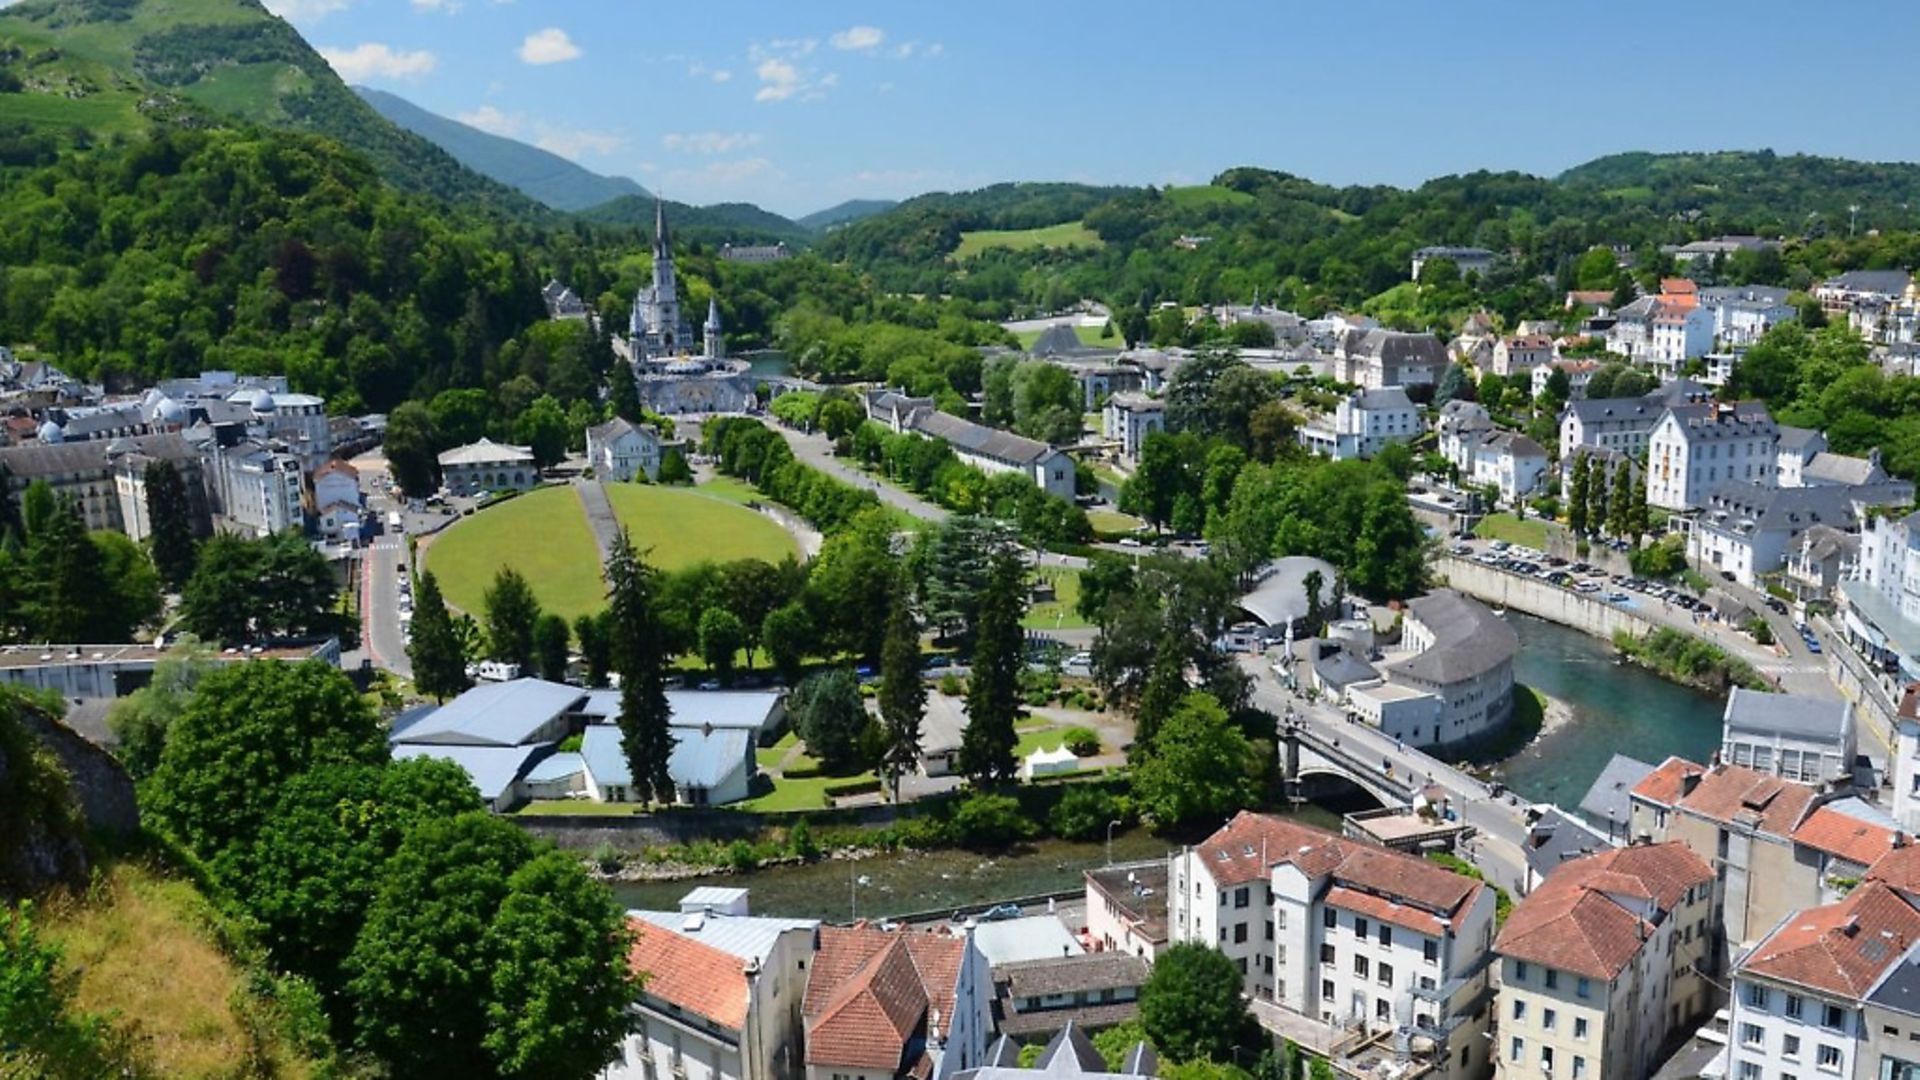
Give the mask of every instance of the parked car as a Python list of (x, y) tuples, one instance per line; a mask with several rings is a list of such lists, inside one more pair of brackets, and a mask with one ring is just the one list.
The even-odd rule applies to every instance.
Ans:
[(979, 916), (979, 921), (985, 922), (998, 921), (1020, 918), (1023, 914), (1021, 906), (1015, 903), (1002, 903), (988, 909)]

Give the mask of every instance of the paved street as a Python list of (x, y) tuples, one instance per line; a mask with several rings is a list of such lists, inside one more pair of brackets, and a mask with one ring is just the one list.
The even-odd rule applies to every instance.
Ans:
[(873, 491), (884, 502), (919, 518), (934, 522), (943, 522), (950, 516), (948, 511), (890, 483), (877, 479), (842, 461), (832, 453), (832, 444), (824, 435), (803, 433), (775, 422), (769, 422), (768, 426), (785, 438), (798, 459), (851, 485)]
[(1309, 704), (1306, 699), (1287, 690), (1272, 672), (1266, 655), (1243, 657), (1242, 666), (1254, 679), (1253, 703), (1282, 718), (1289, 712), (1326, 740), (1339, 739), (1343, 747), (1355, 748), (1368, 762), (1378, 759), (1391, 764), (1396, 776), (1428, 780), (1448, 790), (1463, 821), (1477, 828), (1478, 834), (1465, 855), (1492, 881), (1518, 897), (1525, 888), (1525, 862), (1523, 847), (1527, 833), (1523, 804), (1509, 796), (1492, 796), (1484, 783), (1411, 747), (1401, 746), (1372, 727), (1347, 720), (1340, 711), (1326, 704)]
[(405, 678), (411, 678), (411, 666), (406, 652), (407, 636), (399, 615), (399, 573), (405, 562), (404, 537), (379, 536), (362, 553), (362, 586), (361, 599), (363, 643), (374, 666), (393, 671)]

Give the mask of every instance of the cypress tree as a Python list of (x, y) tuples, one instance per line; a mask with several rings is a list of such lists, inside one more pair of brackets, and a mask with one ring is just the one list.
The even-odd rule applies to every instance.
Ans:
[(921, 723), (925, 710), (927, 696), (920, 669), (920, 626), (912, 608), (912, 593), (905, 573), (897, 577), (882, 651), (879, 708), (886, 735), (885, 765), (895, 802), (899, 800), (899, 777), (916, 767), (919, 758)]
[(993, 556), (978, 618), (967, 699), (968, 722), (959, 751), (960, 772), (976, 785), (1013, 779), (1018, 765), (1014, 752), (1017, 741), (1015, 726), (1021, 713), (1018, 679), (1023, 663), (1023, 638), (1020, 622), (1025, 606), (1024, 567), (1016, 553), (1003, 550)]
[(539, 604), (525, 578), (508, 566), (498, 571), (491, 585), (483, 595), (489, 654), (493, 659), (518, 665), (523, 675), (531, 674), (536, 658), (534, 632), (541, 613)]
[(657, 606), (657, 573), (636, 555), (623, 528), (607, 560), (612, 668), (621, 679), (621, 703), (618, 721), (622, 734), (622, 747), (629, 763), (634, 797), (639, 801), (672, 802), (676, 794), (667, 768), (674, 741), (669, 725), (670, 708), (664, 692), (665, 636)]
[(77, 504), (63, 499), (50, 511), (29, 516), (30, 532), (25, 551), (24, 616), (29, 638), (45, 642), (89, 643), (105, 639), (98, 630), (112, 601), (100, 550), (89, 537)]
[(1591, 472), (1589, 455), (1576, 453), (1569, 484), (1568, 505), (1569, 527), (1576, 536), (1584, 536), (1588, 525), (1587, 512), (1588, 496), (1591, 479)]
[(467, 658), (446, 606), (435, 576), (429, 571), (421, 571), (415, 595), (415, 611), (407, 649), (416, 688), (440, 701), (459, 694), (471, 686), (466, 670)]
[(192, 575), (197, 554), (197, 546), (191, 523), (191, 510), (186, 487), (176, 467), (170, 461), (156, 460), (147, 464), (143, 477), (149, 525), (152, 560), (169, 589), (180, 590)]
[(1624, 459), (1619, 462), (1614, 475), (1610, 501), (1609, 530), (1616, 537), (1628, 535), (1631, 531), (1634, 488), (1631, 463)]
[(568, 653), (571, 637), (568, 625), (564, 617), (551, 613), (544, 613), (536, 622), (534, 634), (535, 651), (541, 678), (555, 682), (565, 682), (569, 657)]

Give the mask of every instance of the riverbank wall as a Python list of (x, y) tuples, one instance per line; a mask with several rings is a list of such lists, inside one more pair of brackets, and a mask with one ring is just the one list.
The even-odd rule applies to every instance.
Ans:
[(1434, 560), (1435, 575), (1452, 588), (1490, 604), (1532, 615), (1590, 634), (1610, 644), (1621, 629), (1639, 637), (1657, 628), (1654, 622), (1593, 595), (1577, 593), (1540, 580), (1509, 573), (1466, 559), (1444, 556)]
[(894, 824), (902, 815), (902, 807), (890, 803), (865, 806), (797, 813), (765, 813), (717, 808), (706, 809), (686, 807), (622, 816), (588, 815), (514, 815), (508, 819), (533, 836), (545, 839), (566, 850), (589, 851), (603, 844), (626, 852), (703, 841), (729, 842), (738, 839), (755, 840), (771, 829), (789, 827), (804, 819), (810, 828), (855, 827), (876, 828)]

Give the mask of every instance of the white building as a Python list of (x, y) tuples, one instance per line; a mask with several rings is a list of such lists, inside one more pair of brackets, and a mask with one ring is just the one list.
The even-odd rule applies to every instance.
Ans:
[(242, 443), (235, 446), (214, 449), (213, 470), (218, 513), (234, 528), (262, 537), (304, 527), (302, 463), (296, 456), (254, 443)]
[(946, 442), (961, 461), (989, 473), (1014, 472), (1029, 478), (1046, 493), (1072, 502), (1076, 494), (1076, 465), (1070, 456), (1048, 444), (977, 423), (936, 410), (929, 399), (908, 397), (892, 390), (869, 391), (866, 400), (868, 418), (887, 424), (894, 432), (911, 432)]
[(1727, 1077), (1731, 1080), (1770, 1080), (1787, 1075), (1891, 1078), (1901, 1074), (1885, 1072), (1878, 1062), (1863, 1062), (1862, 1048), (1871, 1035), (1866, 1026), (1864, 1004), (1920, 939), (1920, 915), (1898, 891), (1879, 881), (1867, 881), (1839, 901), (1792, 913), (1737, 962), (1733, 970)]
[(679, 911), (631, 911), (627, 919), (636, 936), (628, 957), (633, 971), (646, 977), (631, 1008), (632, 1026), (615, 1061), (600, 1073), (602, 1080), (653, 1080), (670, 1077), (692, 1080), (785, 1080), (798, 1074), (802, 1064), (801, 1005), (819, 930), (818, 920), (761, 918), (747, 915), (745, 889), (700, 888), (682, 899)]
[(1513, 660), (1519, 646), (1514, 629), (1479, 602), (1450, 589), (1438, 589), (1408, 602), (1399, 649), (1389, 653), (1382, 668), (1389, 682), (1434, 695), (1442, 704), (1432, 730), (1406, 740), (1423, 746), (1449, 743), (1498, 730), (1511, 717), (1513, 702)]
[(1711, 964), (1717, 926), (1714, 868), (1677, 841), (1609, 850), (1564, 862), (1514, 907), (1495, 944), (1498, 960), (1498, 1070), (1503, 1077), (1581, 1080), (1638, 1080), (1651, 1075), (1664, 1042), (1709, 1012), (1716, 994), (1701, 969)]
[(661, 439), (651, 427), (633, 424), (620, 417), (615, 417), (606, 423), (588, 428), (586, 432), (586, 450), (588, 466), (598, 479), (631, 482), (639, 475), (651, 480), (657, 479), (661, 460)]
[(1648, 436), (1647, 504), (1682, 513), (1703, 506), (1714, 492), (1737, 483), (1772, 487), (1776, 475), (1778, 429), (1762, 402), (1671, 404)]
[(1503, 337), (1494, 345), (1491, 365), (1494, 374), (1504, 377), (1516, 373), (1530, 373), (1552, 363), (1555, 358), (1553, 339), (1544, 333)]
[(1448, 459), (1461, 468), (1463, 478), (1477, 485), (1491, 485), (1498, 489), (1502, 501), (1509, 505), (1516, 505), (1539, 489), (1548, 469), (1546, 450), (1526, 435), (1508, 431), (1487, 431), (1476, 439), (1462, 440), (1458, 447), (1463, 460)]
[(1321, 1022), (1354, 1025), (1374, 1032), (1409, 1032), (1408, 1054), (1432, 1064), (1432, 1076), (1454, 1080), (1484, 1075), (1487, 1068), (1487, 963), (1493, 935), (1493, 895), (1483, 883), (1454, 874), (1426, 860), (1352, 841), (1275, 817), (1243, 812), (1205, 841), (1171, 856), (1169, 875), (1169, 933), (1171, 941), (1205, 943), (1223, 951), (1245, 974), (1248, 995)]
[(1787, 301), (1788, 289), (1776, 287), (1750, 285), (1734, 287), (1708, 287), (1699, 290), (1699, 305), (1713, 316), (1713, 335), (1723, 348), (1755, 343), (1774, 326), (1797, 318), (1797, 309)]
[(1614, 324), (1606, 331), (1607, 350), (1627, 358), (1630, 362), (1650, 364), (1668, 374), (1673, 374), (1690, 359), (1703, 356), (1713, 349), (1714, 316), (1696, 304), (1690, 304), (1672, 297), (1644, 296), (1617, 310)]
[(1595, 359), (1566, 359), (1541, 365), (1532, 369), (1530, 389), (1532, 396), (1537, 399), (1547, 391), (1550, 379), (1555, 371), (1565, 372), (1568, 382), (1567, 400), (1572, 401), (1585, 398), (1587, 389), (1593, 375), (1602, 365)]
[(1168, 864), (1164, 859), (1149, 862), (1121, 864), (1084, 872), (1088, 945), (1098, 951), (1119, 951), (1152, 962), (1168, 944)]
[(358, 540), (362, 515), (363, 495), (360, 487), (358, 470), (346, 461), (333, 458), (312, 473), (313, 503), (318, 517), (321, 536), (331, 540)]
[(1422, 270), (1427, 263), (1436, 260), (1453, 261), (1463, 279), (1469, 272), (1484, 277), (1493, 266), (1496, 256), (1494, 252), (1478, 247), (1440, 245), (1424, 247), (1415, 251), (1412, 256), (1410, 274), (1411, 280), (1418, 281)]
[(1790, 694), (1761, 692), (1735, 687), (1731, 692), (1723, 712), (1722, 760), (1795, 781), (1812, 784), (1852, 781), (1857, 747), (1853, 706), (1845, 699), (1822, 699)]
[(1862, 507), (1897, 505), (1912, 501), (1912, 485), (1902, 482), (1856, 487), (1806, 487), (1779, 489), (1741, 481), (1722, 485), (1708, 496), (1705, 506), (1688, 524), (1688, 556), (1698, 564), (1727, 572), (1744, 585), (1755, 586), (1758, 575), (1782, 569), (1800, 536), (1817, 525), (1851, 532)]
[(1340, 460), (1373, 457), (1390, 442), (1409, 442), (1420, 434), (1422, 427), (1419, 410), (1398, 385), (1378, 389), (1353, 391), (1340, 401), (1331, 415), (1319, 417), (1298, 429), (1299, 442), (1314, 453)]
[(1646, 452), (1652, 431), (1671, 405), (1707, 403), (1712, 397), (1707, 387), (1681, 378), (1663, 385), (1659, 389), (1640, 398), (1611, 398), (1570, 400), (1560, 416), (1559, 451), (1563, 462), (1570, 461), (1573, 450), (1584, 446), (1636, 456)]
[(1147, 437), (1154, 432), (1165, 430), (1164, 404), (1159, 400), (1140, 393), (1120, 392), (1111, 394), (1107, 399), (1103, 413), (1103, 435), (1107, 440), (1120, 442), (1122, 456), (1129, 460), (1138, 461)]
[(1339, 336), (1329, 368), (1336, 379), (1368, 389), (1399, 386), (1436, 384), (1448, 363), (1446, 350), (1438, 338), (1431, 333), (1408, 333), (1374, 328), (1349, 330)]
[(450, 494), (471, 495), (490, 492), (527, 490), (538, 485), (540, 478), (533, 453), (528, 447), (495, 443), (484, 437), (474, 443), (444, 451), (438, 457), (444, 487)]
[(1775, 486), (1784, 488), (1805, 486), (1804, 469), (1817, 455), (1826, 451), (1828, 444), (1823, 432), (1780, 424), (1777, 430)]
[(1812, 290), (1813, 298), (1821, 303), (1823, 310), (1831, 316), (1847, 315), (1860, 304), (1889, 304), (1903, 299), (1913, 281), (1908, 270), (1857, 270), (1845, 272), (1823, 282)]
[(1415, 746), (1429, 740), (1438, 728), (1444, 704), (1435, 694), (1408, 686), (1374, 679), (1353, 683), (1345, 688), (1344, 699), (1349, 710), (1362, 721), (1401, 741)]

